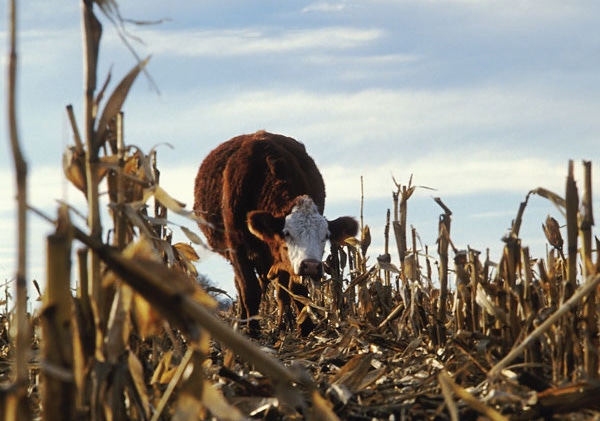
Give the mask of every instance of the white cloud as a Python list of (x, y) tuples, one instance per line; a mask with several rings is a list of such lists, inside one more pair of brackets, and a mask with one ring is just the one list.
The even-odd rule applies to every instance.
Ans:
[(312, 54), (307, 56), (306, 60), (315, 64), (329, 66), (355, 66), (359, 65), (382, 66), (396, 66), (414, 63), (422, 59), (422, 56), (415, 54), (409, 54), (391, 53), (389, 54), (372, 54), (352, 55), (330, 56), (332, 55)]
[[(64, 64), (67, 57), (70, 58), (72, 54), (80, 53), (81, 49), (81, 44), (72, 40), (80, 38), (79, 28), (68, 28), (48, 29), (43, 28), (37, 29), (30, 29), (19, 32), (17, 41), (18, 65), (39, 72), (41, 68), (45, 72), (51, 69), (55, 70)], [(7, 33), (0, 33), (0, 41), (4, 45), (8, 45), (7, 37)], [(8, 53), (3, 53), (0, 57), (0, 63), (5, 64), (8, 59)], [(62, 60), (57, 60), (58, 56)]]
[[(85, 199), (83, 194), (70, 185), (65, 179), (59, 163), (55, 165), (33, 166), (29, 166), (27, 182), (28, 188), (28, 204), (36, 208), (49, 213), (51, 217), (55, 216), (55, 210), (59, 200), (67, 202), (80, 209), (85, 206)], [(16, 196), (14, 176), (10, 168), (0, 169), (0, 196), (6, 198), (0, 205), (0, 213), (13, 211), (16, 207)]]
[(284, 30), (262, 29), (258, 28), (211, 30), (159, 31), (140, 31), (138, 35), (150, 46), (153, 53), (168, 56), (176, 55), (192, 57), (211, 56), (248, 56), (258, 54), (275, 54), (292, 53), (300, 51), (318, 51), (334, 49), (347, 49), (365, 45), (378, 39), (383, 36), (383, 29), (362, 29), (339, 26), (314, 29)]
[(329, 200), (350, 200), (358, 198), (360, 194), (360, 176), (364, 177), (364, 194), (371, 199), (387, 198), (395, 188), (392, 177), (405, 186), (412, 174), (414, 185), (435, 189), (431, 192), (431, 196), (452, 197), (479, 194), (491, 194), (505, 192), (525, 194), (534, 188), (543, 187), (561, 193), (563, 189), (567, 163), (559, 164), (549, 160), (534, 158), (513, 158), (509, 155), (500, 156), (490, 151), (481, 151), (469, 154), (465, 154), (460, 151), (450, 151), (446, 153), (425, 154), (410, 164), (400, 165), (393, 159), (375, 164), (369, 163), (359, 168), (335, 164), (321, 168), (326, 182)]
[[(550, 92), (531, 90), (527, 87), (515, 87), (511, 90), (492, 86), (439, 91), (400, 89), (370, 89), (356, 92), (328, 94), (286, 90), (244, 91), (224, 94), (219, 97), (204, 98), (197, 92), (192, 91), (184, 98), (178, 96), (177, 113), (170, 116), (168, 125), (164, 124), (163, 112), (174, 104), (153, 104), (137, 111), (137, 103), (132, 109), (128, 131), (134, 139), (142, 139), (150, 134), (155, 136), (151, 142), (170, 141), (175, 147), (174, 155), (190, 148), (188, 143), (194, 140), (196, 153), (204, 154), (218, 143), (238, 134), (262, 129), (286, 134), (302, 140), (319, 162), (341, 162), (345, 165), (380, 166), (382, 162), (393, 161), (396, 168), (412, 167), (436, 150), (445, 155), (453, 151), (468, 158), (483, 151), (493, 157), (485, 159), (491, 162), (517, 161), (532, 157), (556, 162), (557, 157), (561, 159), (594, 158), (579, 155), (585, 150), (577, 150), (571, 140), (575, 134), (581, 140), (600, 131), (600, 124), (585, 102), (568, 96), (556, 97)], [(456, 161), (448, 160), (445, 165), (449, 168), (457, 168)], [(173, 140), (172, 127), (178, 127), (178, 138)], [(561, 144), (565, 150), (558, 155), (556, 146)], [(467, 185), (476, 181), (466, 180)]]
[(332, 54), (320, 52), (311, 52), (297, 58), (303, 65), (314, 66), (322, 71), (329, 78), (333, 77), (337, 83), (345, 83), (352, 84), (358, 82), (366, 82), (370, 84), (379, 82), (383, 83), (390, 80), (395, 80), (406, 74), (416, 71), (416, 66), (422, 65), (424, 57), (420, 54), (402, 53), (378, 54), (361, 54), (345, 53)]
[(514, 0), (510, 1), (502, 0), (495, 0), (482, 2), (477, 0), (432, 0), (433, 3), (439, 2), (444, 3), (461, 3), (476, 10), (483, 15), (487, 15), (488, 20), (493, 18), (497, 23), (513, 25), (517, 24), (526, 26), (542, 22), (547, 25), (560, 21), (561, 22), (581, 16), (582, 13), (586, 13), (586, 7), (584, 4), (592, 5), (594, 2), (566, 2), (559, 0), (554, 0), (546, 1), (542, 7), (539, 1), (535, 0)]
[(341, 11), (345, 9), (345, 4), (326, 2), (317, 2), (305, 7), (305, 8), (301, 11), (305, 13), (310, 12), (337, 12)]
[(577, 18), (589, 13), (589, 9), (598, 5), (592, 0), (587, 0), (575, 2), (567, 2), (560, 0), (547, 0), (542, 4), (537, 0), (406, 0), (397, 0), (393, 1), (385, 0), (367, 0), (362, 2), (376, 8), (383, 6), (394, 5), (403, 7), (408, 11), (410, 6), (416, 6), (430, 12), (430, 15), (450, 15), (454, 13), (463, 18), (464, 23), (470, 22), (475, 24), (479, 23), (482, 27), (493, 28), (498, 28), (505, 25), (512, 26), (534, 27), (541, 23), (545, 24)]

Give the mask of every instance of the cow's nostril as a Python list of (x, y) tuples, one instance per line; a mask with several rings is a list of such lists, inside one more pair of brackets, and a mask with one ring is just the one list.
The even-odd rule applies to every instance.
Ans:
[(315, 277), (322, 276), (323, 270), (322, 262), (312, 259), (306, 259), (301, 262), (299, 270), (299, 275), (304, 276), (308, 276)]

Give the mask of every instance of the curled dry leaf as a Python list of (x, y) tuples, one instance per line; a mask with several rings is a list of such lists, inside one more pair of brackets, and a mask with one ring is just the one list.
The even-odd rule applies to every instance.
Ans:
[(355, 248), (359, 247), (361, 245), (361, 241), (354, 237), (347, 237), (344, 241), (345, 244)]
[(181, 230), (191, 242), (197, 245), (199, 245), (206, 249), (210, 249), (209, 248), (202, 240), (198, 235), (186, 227), (184, 226), (180, 226)]
[(338, 421), (339, 419), (335, 413), (333, 409), (333, 405), (319, 394), (315, 389), (311, 394), (312, 410), (311, 408), (309, 420), (314, 421), (320, 420), (325, 421)]
[(139, 74), (151, 59), (148, 57), (136, 65), (121, 81), (109, 98), (104, 108), (101, 116), (98, 122), (96, 138), (98, 143), (95, 145), (96, 151), (100, 148), (106, 140), (106, 135), (109, 124), (121, 110), (131, 87)]
[(560, 227), (557, 221), (548, 214), (545, 224), (542, 224), (543, 230), (547, 240), (556, 250), (563, 251), (563, 240), (562, 236), (560, 232)]
[(189, 244), (181, 243), (177, 243), (172, 246), (176, 249), (176, 250), (188, 260), (194, 262), (198, 261), (200, 259), (196, 252), (195, 251)]
[(202, 390), (202, 402), (209, 411), (220, 420), (235, 421), (241, 421), (246, 419), (238, 409), (228, 403), (220, 392), (209, 382), (205, 380)]
[(66, 177), (74, 186), (85, 194), (87, 194), (87, 186), (85, 172), (85, 153), (74, 146), (71, 146), (66, 149), (63, 154), (63, 171)]
[(171, 379), (176, 369), (171, 367), (171, 363), (173, 355), (173, 351), (169, 350), (164, 353), (162, 357), (156, 366), (151, 379), (150, 382), (151, 385), (162, 384), (167, 384)]
[(185, 210), (185, 204), (182, 203), (173, 198), (163, 189), (158, 185), (156, 185), (146, 190), (145, 195), (146, 201), (149, 196), (153, 195), (155, 199), (159, 201), (162, 205), (166, 207), (171, 211), (184, 216), (189, 216), (193, 214), (193, 212)]
[(478, 282), (476, 293), (476, 303), (487, 313), (492, 316), (496, 317), (500, 320), (505, 321), (506, 319), (506, 315), (504, 311), (500, 307), (496, 306), (490, 297), (485, 291), (482, 285)]
[(545, 198), (549, 200), (555, 204), (562, 212), (566, 207), (566, 200), (559, 195), (549, 190), (542, 187), (538, 187), (530, 192), (531, 194), (535, 194)]
[(193, 263), (199, 261), (200, 258), (195, 251), (189, 244), (181, 243), (177, 243), (172, 246), (174, 251), (176, 252), (178, 262), (187, 273), (195, 277), (199, 274), (198, 273)]
[(162, 330), (164, 322), (159, 312), (154, 309), (151, 304), (140, 295), (135, 293), (133, 301), (133, 307), (136, 320), (139, 327), (139, 333), (142, 338), (147, 338), (151, 336), (158, 335)]
[(393, 273), (399, 274), (402, 272), (393, 264), (382, 260), (378, 260), (377, 263), (377, 268), (381, 270), (387, 271)]
[(128, 358), (127, 362), (130, 374), (133, 381), (133, 385), (136, 389), (143, 411), (145, 418), (149, 418), (150, 412), (150, 404), (146, 390), (144, 375), (144, 370), (141, 362), (133, 352), (129, 352), (127, 356)]
[(368, 249), (372, 241), (370, 228), (366, 224), (362, 231), (361, 236), (361, 251), (363, 256), (366, 256), (367, 252)]
[(153, 237), (153, 234), (149, 228), (147, 224), (145, 219), (141, 216), (140, 211), (141, 203), (133, 203), (131, 204), (126, 204), (123, 209), (128, 221), (133, 227), (137, 227), (140, 231), (141, 234), (148, 238)]

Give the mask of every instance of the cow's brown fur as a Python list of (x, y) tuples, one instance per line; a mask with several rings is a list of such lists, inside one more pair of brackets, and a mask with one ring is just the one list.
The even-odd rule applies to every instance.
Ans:
[[(275, 236), (275, 241), (263, 241), (248, 230), (248, 219), (254, 211), (267, 211), (277, 217), (282, 217), (290, 213), (296, 196), (309, 195), (322, 215), (324, 209), (325, 191), (322, 177), (312, 158), (307, 154), (304, 145), (289, 137), (260, 131), (254, 134), (238, 136), (220, 145), (209, 154), (201, 165), (195, 181), (195, 214), (207, 222), (199, 224), (211, 248), (232, 262), (240, 304), (242, 318), (258, 315), (262, 292), (268, 279), (277, 277), (280, 284), (292, 289), (294, 293), (306, 295), (306, 288), (299, 284), (289, 282), (292, 271), (285, 255), (283, 239)], [(279, 291), (280, 323), (284, 307), (289, 307), (290, 297), (283, 291)], [(250, 333), (257, 333), (259, 326), (257, 321), (250, 321)], [(313, 327), (308, 318), (303, 327), (304, 334)], [(356, 228), (351, 226), (347, 235), (355, 235)]]

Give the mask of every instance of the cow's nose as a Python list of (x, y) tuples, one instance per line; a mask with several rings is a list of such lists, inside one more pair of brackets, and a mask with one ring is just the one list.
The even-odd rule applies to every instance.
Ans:
[(300, 263), (299, 274), (300, 276), (321, 277), (323, 273), (323, 267), (322, 262), (314, 259), (305, 259)]

